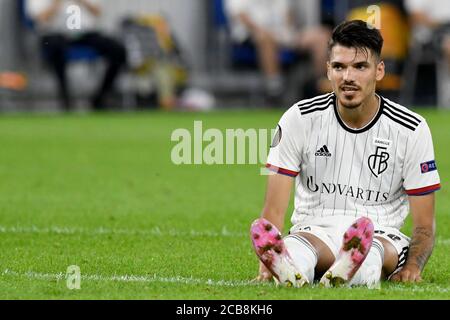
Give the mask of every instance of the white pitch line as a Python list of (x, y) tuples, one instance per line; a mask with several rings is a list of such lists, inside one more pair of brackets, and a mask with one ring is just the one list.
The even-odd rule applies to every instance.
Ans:
[[(258, 283), (248, 280), (235, 281), (223, 280), (201, 279), (190, 277), (184, 277), (180, 276), (172, 277), (162, 277), (155, 275), (147, 276), (149, 275), (114, 275), (110, 276), (98, 275), (85, 275), (81, 274), (81, 281), (113, 282), (123, 282), (130, 283), (134, 282), (141, 283), (171, 283), (191, 285), (204, 285), (224, 287), (270, 286), (270, 283)], [(6, 269), (2, 272), (0, 276), (6, 276), (25, 277), (31, 279), (64, 281), (66, 278), (66, 274), (62, 273), (53, 274), (49, 273), (39, 273), (30, 271), (25, 273), (20, 273)]]
[[(229, 231), (225, 226), (219, 231), (207, 230), (200, 231), (196, 230), (182, 231), (174, 229), (166, 230), (162, 230), (158, 227), (154, 227), (149, 229), (134, 230), (130, 229), (113, 229), (102, 227), (91, 229), (76, 227), (65, 227), (55, 226), (42, 228), (35, 226), (24, 227), (22, 226), (11, 226), (9, 227), (0, 225), (0, 234), (5, 234), (9, 233), (16, 234), (46, 234), (69, 235), (83, 234), (86, 235), (121, 235), (144, 236), (155, 236), (190, 237), (210, 237), (214, 238), (231, 237), (249, 237), (249, 233)], [(436, 244), (446, 246), (450, 246), (450, 239), (437, 237)]]
[[(83, 281), (110, 282), (139, 283), (167, 283), (189, 285), (199, 285), (223, 287), (275, 287), (275, 283), (264, 282), (264, 283), (247, 280), (239, 280), (235, 281), (225, 280), (200, 279), (198, 278), (177, 276), (175, 277), (163, 277), (155, 275), (148, 276), (144, 275), (114, 275), (110, 276), (98, 275), (85, 275), (81, 274), (81, 286)], [(31, 271), (24, 273), (20, 273), (6, 269), (0, 274), (3, 278), (5, 276), (24, 277), (30, 279), (58, 281), (66, 281), (66, 274), (62, 273), (50, 274), (52, 273), (40, 273)], [(418, 287), (405, 287), (400, 285), (394, 287), (377, 289), (379, 292), (385, 290), (390, 292), (394, 291), (407, 292), (415, 292), (448, 293), (450, 288), (438, 286)], [(311, 288), (319, 287), (315, 285)], [(362, 289), (360, 287), (355, 289)]]
[(29, 233), (34, 234), (46, 234), (69, 235), (83, 234), (90, 235), (125, 235), (148, 236), (170, 236), (183, 237), (187, 236), (194, 237), (248, 237), (249, 235), (245, 233), (228, 231), (226, 227), (224, 227), (219, 231), (214, 231), (210, 230), (202, 231), (194, 230), (182, 231), (174, 229), (168, 230), (162, 230), (158, 227), (154, 227), (149, 229), (143, 230), (117, 229), (112, 229), (101, 227), (93, 229), (89, 229), (76, 227), (63, 227), (55, 226), (42, 228), (35, 226), (28, 227), (16, 226), (10, 227), (0, 226), (0, 233), (8, 233), (25, 234)]

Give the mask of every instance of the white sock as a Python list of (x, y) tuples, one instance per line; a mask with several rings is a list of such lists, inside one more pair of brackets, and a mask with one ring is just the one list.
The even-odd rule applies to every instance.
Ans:
[(284, 243), (288, 252), (292, 259), (299, 272), (308, 279), (309, 283), (312, 284), (314, 280), (314, 270), (316, 266), (318, 259), (318, 255), (314, 247), (310, 243), (310, 242), (303, 237), (296, 235), (290, 235), (284, 238)]
[(382, 268), (384, 261), (384, 248), (382, 244), (378, 239), (374, 239), (370, 250), (365, 260), (349, 284), (352, 285), (365, 285), (371, 289), (375, 289), (380, 288), (380, 283)]

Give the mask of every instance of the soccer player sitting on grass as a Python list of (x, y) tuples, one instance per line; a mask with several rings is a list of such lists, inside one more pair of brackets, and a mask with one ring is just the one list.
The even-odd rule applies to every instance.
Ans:
[[(316, 277), (326, 287), (341, 285), (365, 285), (376, 288), (382, 279), (405, 282), (421, 281), (421, 274), (433, 248), (435, 235), (434, 192), (440, 188), (440, 181), (435, 162), (431, 133), (424, 118), (402, 106), (376, 94), (376, 84), (385, 75), (385, 67), (380, 58), (383, 42), (380, 31), (359, 20), (342, 23), (336, 28), (329, 43), (328, 77), (335, 92), (296, 103), (282, 117), (269, 153), (267, 167), (276, 174), (269, 175), (265, 203), (261, 218), (252, 223), (251, 234), (254, 248), (261, 262), (257, 280), (267, 280), (273, 277), (281, 284), (298, 287), (312, 283)], [(293, 226), (285, 238), (281, 238), (285, 215), (294, 181), (295, 185), (295, 208), (291, 219)], [(399, 231), (410, 210), (412, 216), (413, 232), (411, 239)]]

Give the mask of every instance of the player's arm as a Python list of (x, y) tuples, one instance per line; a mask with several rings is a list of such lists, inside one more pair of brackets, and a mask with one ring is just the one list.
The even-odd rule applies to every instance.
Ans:
[[(268, 157), (266, 166), (272, 173), (268, 178), (265, 200), (261, 216), (272, 223), (281, 232), (283, 232), (285, 216), (294, 182), (300, 171), (302, 160), (301, 156), (303, 148), (302, 142), (306, 141), (304, 131), (304, 127), (299, 119), (300, 113), (298, 107), (293, 106), (284, 113), (279, 122), (273, 139)], [(265, 280), (273, 278), (270, 272), (261, 262), (258, 280)]]
[(266, 194), (264, 207), (262, 213), (262, 217), (273, 223), (277, 227), (280, 232), (283, 232), (285, 214), (289, 203), (291, 191), (293, 184), (294, 179), (288, 176), (280, 174), (271, 174), (268, 178), (268, 182)]
[[(264, 207), (262, 211), (262, 218), (265, 218), (276, 226), (280, 232), (283, 232), (285, 214), (289, 203), (291, 191), (294, 179), (291, 177), (280, 174), (269, 174)], [(259, 273), (257, 280), (262, 281), (272, 279), (272, 273), (260, 262)]]
[(410, 207), (413, 223), (413, 231), (407, 260), (403, 268), (391, 278), (392, 281), (409, 282), (416, 282), (421, 281), (421, 274), (433, 250), (435, 237), (435, 222), (434, 209), (435, 197), (434, 192), (430, 194), (421, 196), (410, 196), (409, 199)]

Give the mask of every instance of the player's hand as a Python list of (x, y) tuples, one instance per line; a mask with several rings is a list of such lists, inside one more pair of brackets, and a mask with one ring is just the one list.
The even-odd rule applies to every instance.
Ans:
[(421, 272), (418, 266), (414, 265), (405, 265), (402, 269), (391, 277), (390, 280), (396, 282), (421, 282), (422, 280), (421, 276)]
[(271, 272), (267, 269), (263, 263), (260, 263), (258, 276), (254, 279), (251, 281), (256, 282), (262, 282), (271, 281), (273, 277)]

